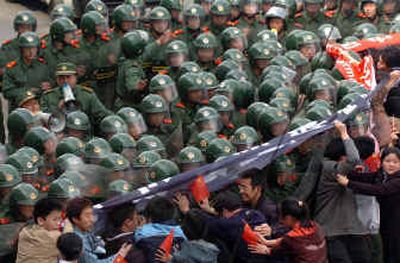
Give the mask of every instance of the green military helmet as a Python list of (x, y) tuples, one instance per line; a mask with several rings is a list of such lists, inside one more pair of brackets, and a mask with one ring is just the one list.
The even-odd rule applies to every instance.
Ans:
[(213, 108), (218, 112), (231, 112), (234, 110), (234, 106), (233, 104), (226, 96), (222, 95), (214, 95), (209, 101), (209, 102), (208, 106)]
[(295, 162), (288, 156), (286, 155), (282, 155), (280, 156), (272, 162), (271, 167), (271, 172), (275, 174), (286, 173), (293, 173), (295, 170)]
[(206, 106), (198, 109), (195, 115), (193, 120), (194, 122), (197, 126), (199, 131), (208, 130), (212, 130), (217, 132), (219, 131), (221, 127), (220, 120), (220, 116), (214, 108)]
[(332, 95), (335, 90), (335, 85), (331, 85), (333, 84), (325, 79), (326, 78), (320, 77), (314, 77), (309, 83), (309, 92), (306, 96), (312, 100), (316, 99), (316, 96), (318, 92), (323, 92), (329, 94), (332, 100)]
[[(262, 79), (266, 78), (267, 76), (268, 78), (271, 73), (275, 73), (282, 74), (283, 72), (283, 67), (279, 65), (268, 65), (263, 71), (260, 77)], [(285, 78), (279, 78), (283, 80)]]
[(240, 50), (232, 48), (227, 50), (223, 53), (222, 59), (225, 61), (226, 60), (232, 60), (238, 63), (243, 63), (247, 61), (247, 59), (244, 54)]
[(360, 39), (354, 36), (349, 36), (345, 37), (342, 41), (343, 44), (345, 44), (359, 41)]
[(70, 153), (80, 157), (84, 149), (84, 144), (79, 138), (75, 137), (64, 137), (58, 144), (56, 148), (56, 157), (58, 157), (66, 153)]
[(291, 50), (299, 50), (299, 47), (297, 43), (297, 40), (304, 31), (305, 30), (295, 29), (291, 31), (287, 35), (285, 41), (285, 46), (286, 50), (290, 51)]
[(118, 133), (114, 135), (113, 135), (110, 140), (109, 143), (113, 151), (117, 153), (122, 153), (124, 149), (132, 149), (136, 148), (136, 141), (127, 133)]
[(161, 0), (160, 5), (160, 6), (164, 7), (170, 11), (174, 10), (181, 11), (182, 9), (182, 8), (181, 4), (179, 0)]
[(150, 168), (146, 173), (146, 178), (149, 183), (153, 183), (173, 176), (179, 174), (179, 167), (173, 162), (169, 160), (165, 159), (161, 159), (152, 164)]
[(356, 26), (353, 31), (353, 36), (354, 36), (360, 39), (364, 39), (369, 34), (376, 34), (378, 33), (378, 29), (377, 28), (374, 24), (370, 23), (363, 23)]
[(257, 33), (256, 37), (256, 41), (254, 42), (262, 42), (272, 40), (277, 41), (278, 39), (276, 34), (272, 31), (268, 29), (265, 29)]
[(304, 0), (304, 3), (307, 4), (323, 4), (324, 2), (324, 0)]
[(211, 140), (208, 145), (205, 153), (208, 164), (209, 163), (213, 162), (219, 158), (222, 157), (228, 156), (233, 154), (236, 153), (236, 150), (232, 143), (225, 139), (218, 138)]
[(237, 87), (233, 89), (233, 98), (234, 106), (239, 109), (247, 109), (247, 108), (250, 104), (254, 102), (254, 89), (252, 83), (248, 81), (240, 81), (238, 86)]
[(296, 50), (292, 50), (288, 51), (283, 55), (290, 59), (295, 66), (296, 67), (301, 67), (309, 65), (309, 61), (308, 60), (300, 51)]
[(194, 3), (195, 4), (191, 4), (186, 7), (183, 12), (183, 15), (185, 19), (186, 20), (193, 17), (198, 18), (201, 20), (203, 20), (205, 16), (205, 14), (204, 10), (201, 5)]
[(39, 47), (40, 42), (39, 38), (37, 34), (33, 32), (25, 32), (19, 36), (18, 41), (18, 45), (21, 49), (22, 48)]
[(128, 4), (136, 8), (143, 8), (144, 6), (144, 1), (142, 0), (125, 0), (124, 3), (127, 4)]
[(129, 161), (123, 156), (121, 154), (115, 153), (110, 153), (104, 157), (99, 164), (99, 165), (112, 171), (123, 171), (128, 169), (130, 165), (129, 166)]
[(308, 123), (312, 122), (312, 120), (302, 117), (295, 117), (290, 123), (288, 128), (290, 132), (291, 131), (308, 124)]
[(321, 121), (333, 115), (330, 109), (325, 107), (316, 105), (317, 106), (315, 106), (311, 108), (306, 111), (306, 118), (311, 120), (314, 121)]
[(16, 14), (13, 21), (14, 30), (17, 31), (20, 25), (28, 25), (32, 26), (32, 31), (36, 31), (37, 24), (37, 20), (36, 18), (32, 12), (27, 10), (23, 10), (25, 11), (21, 11)]
[(288, 34), (287, 39), (286, 43), (285, 41), (287, 51), (288, 50), (300, 50), (304, 45), (315, 44), (318, 48), (320, 44), (320, 40), (318, 36), (314, 33), (310, 31), (300, 30), (293, 30), (292, 32)]
[(181, 167), (181, 165), (190, 164), (199, 164), (201, 165), (205, 163), (205, 158), (202, 152), (199, 148), (192, 146), (187, 146), (180, 151), (177, 158), (177, 162)]
[(279, 50), (275, 49), (272, 45), (269, 45), (273, 42), (277, 42), (275, 41), (267, 41), (265, 42), (258, 42), (252, 45), (249, 50), (248, 52), (250, 61), (253, 62), (256, 60), (262, 60), (260, 59), (266, 60), (270, 60), (272, 59), (279, 54)]
[(281, 87), (285, 87), (285, 85), (283, 81), (278, 79), (272, 78), (265, 78), (261, 84), (260, 83), (258, 92), (259, 100), (263, 102), (268, 102), (271, 98), (276, 90)]
[(213, 131), (211, 131), (207, 130), (209, 131), (204, 131), (199, 133), (196, 135), (194, 145), (198, 148), (204, 153), (205, 153), (206, 149), (211, 141), (214, 139), (218, 138), (218, 135)]
[(126, 4), (122, 4), (115, 8), (112, 15), (112, 21), (115, 27), (119, 29), (122, 29), (122, 23), (125, 22), (136, 22), (138, 19), (131, 5)]
[(67, 171), (71, 171), (71, 170), (75, 171), (80, 169), (84, 164), (82, 158), (70, 153), (67, 153), (57, 157), (56, 164), (56, 170), (57, 174), (61, 174)]
[(288, 115), (283, 111), (279, 109), (274, 107), (270, 107), (267, 111), (263, 112), (259, 117), (259, 129), (258, 129), (261, 133), (265, 141), (269, 139), (274, 136), (271, 132), (272, 125), (283, 123), (288, 123), (289, 121)]
[(109, 17), (108, 16), (108, 8), (106, 4), (103, 1), (99, 0), (90, 0), (86, 5), (84, 11), (84, 13), (87, 13), (91, 11), (95, 11), (99, 13), (105, 18)]
[(267, 103), (263, 102), (253, 102), (248, 108), (248, 110), (246, 116), (246, 121), (248, 125), (253, 127), (254, 128), (258, 129), (259, 125), (259, 118), (261, 114), (269, 110), (271, 108)]
[(357, 93), (349, 93), (340, 100), (338, 104), (338, 109), (341, 109), (345, 108), (345, 107), (361, 97), (361, 95)]
[(339, 29), (335, 26), (331, 24), (324, 24), (318, 27), (317, 34), (320, 39), (324, 41), (330, 40), (334, 40), (338, 41), (338, 40), (342, 39), (342, 37)]
[(270, 65), (277, 65), (282, 67), (286, 67), (286, 68), (295, 70), (296, 68), (296, 67), (292, 61), (290, 59), (283, 55), (277, 55), (277, 56), (273, 58), (270, 62)]
[(194, 47), (197, 49), (215, 49), (219, 47), (217, 39), (214, 34), (213, 34), (210, 32), (205, 32), (207, 33), (202, 33), (196, 37), (196, 38), (193, 42)]
[(311, 62), (311, 67), (312, 71), (321, 68), (325, 69), (330, 70), (334, 67), (335, 63), (335, 62), (330, 55), (326, 52), (318, 52), (313, 58)]
[(33, 164), (37, 165), (41, 165), (41, 157), (38, 151), (32, 147), (24, 146), (22, 147), (15, 152), (18, 154), (20, 154), (28, 156), (31, 160)]
[[(326, 77), (326, 74), (324, 69), (317, 69), (316, 71), (308, 73), (302, 77), (299, 83), (299, 90), (300, 94), (310, 95), (309, 83), (312, 81), (313, 78), (318, 76), (321, 77), (321, 76)], [(325, 73), (322, 73), (323, 72)]]
[(24, 108), (17, 108), (10, 113), (7, 120), (7, 125), (9, 130), (13, 132), (9, 134), (13, 137), (14, 136), (23, 137), (29, 128), (33, 125), (34, 121), (34, 117), (30, 111)]
[(338, 86), (337, 91), (336, 97), (338, 102), (344, 97), (348, 94), (353, 93), (359, 93), (364, 91), (365, 90), (363, 86), (357, 82), (353, 80), (343, 80), (341, 81), (340, 81)]
[(230, 99), (233, 100), (233, 96), (234, 90), (238, 88), (241, 84), (242, 83), (238, 80), (234, 79), (228, 79), (224, 80), (220, 83), (219, 84), (215, 93), (215, 94), (224, 95)]
[(210, 72), (204, 71), (205, 72), (201, 72), (200, 74), (203, 80), (204, 85), (206, 90), (213, 90), (217, 88), (219, 84), (219, 82), (217, 78), (214, 74)]
[(69, 5), (61, 3), (54, 6), (50, 13), (50, 17), (52, 21), (53, 21), (58, 18), (62, 17), (66, 17), (72, 20), (76, 19), (75, 18), (75, 14), (73, 8)]
[(110, 153), (112, 152), (111, 146), (109, 144), (106, 140), (102, 138), (95, 137), (90, 140), (90, 141), (86, 143), (84, 151), (84, 155), (85, 159), (101, 159), (105, 157)]
[[(122, 107), (117, 113), (117, 115), (121, 117), (125, 122), (128, 126), (129, 132), (135, 139), (147, 131), (147, 126), (141, 113), (135, 109), (134, 108), (126, 107)], [(132, 129), (134, 130), (133, 135), (131, 134)]]
[(162, 20), (171, 20), (171, 16), (169, 10), (164, 7), (160, 6), (156, 6), (158, 7), (153, 8), (150, 13), (149, 18), (151, 21)]
[(265, 15), (265, 18), (267, 22), (267, 26), (268, 24), (268, 20), (273, 18), (277, 18), (281, 19), (285, 21), (287, 18), (288, 14), (286, 9), (282, 7), (278, 6), (272, 6), (267, 12)]
[(333, 109), (333, 107), (331, 103), (325, 100), (318, 99), (311, 101), (305, 108), (306, 112), (307, 111), (315, 106), (328, 108), (329, 109), (332, 111)]
[(256, 130), (253, 127), (249, 126), (242, 126), (235, 131), (232, 139), (232, 143), (240, 150), (248, 149), (260, 143), (260, 139), (258, 134)]
[(189, 54), (188, 47), (186, 43), (180, 40), (174, 40), (170, 42), (165, 49), (165, 53), (166, 55), (177, 54), (182, 54), (186, 56)]
[(53, 134), (47, 129), (43, 127), (33, 127), (25, 134), (24, 141), (24, 145), (31, 147), (37, 150), (41, 155), (45, 153), (44, 143), (48, 140), (52, 138), (53, 138)]
[(183, 76), (184, 74), (189, 73), (199, 73), (202, 71), (200, 67), (196, 62), (190, 61), (184, 61), (179, 68), (179, 75), (178, 73), (179, 78)]
[(4, 188), (13, 187), (20, 183), (21, 181), (21, 176), (18, 170), (13, 166), (9, 164), (0, 164), (0, 189)]
[(32, 157), (27, 155), (18, 153), (15, 153), (7, 157), (6, 163), (11, 165), (15, 167), (22, 176), (36, 174), (38, 170), (36, 163), (32, 161)]
[(115, 180), (109, 183), (108, 188), (108, 195), (109, 197), (113, 197), (123, 195), (128, 193), (132, 191), (132, 187), (127, 181), (122, 179), (117, 179), (119, 180)]
[(222, 44), (224, 49), (228, 49), (231, 41), (238, 38), (242, 39), (243, 43), (246, 49), (247, 43), (247, 39), (243, 33), (239, 28), (235, 27), (228, 27), (221, 32), (221, 38)]
[(96, 35), (97, 33), (96, 26), (105, 25), (106, 22), (104, 17), (99, 12), (95, 11), (89, 11), (82, 16), (80, 24), (80, 28), (82, 31), (83, 35), (88, 35), (86, 36), (92, 35)]
[(66, 120), (66, 128), (80, 131), (89, 131), (90, 129), (90, 121), (88, 116), (84, 112), (80, 111), (75, 111), (67, 113)]
[(150, 94), (143, 98), (143, 99), (141, 103), (141, 108), (143, 113), (148, 114), (160, 113), (164, 113), (168, 111), (168, 107), (166, 102), (165, 101), (161, 96), (154, 94)]
[(285, 8), (288, 12), (289, 18), (294, 18), (295, 15), (297, 10), (297, 4), (295, 0), (275, 0), (273, 3), (274, 6), (277, 6)]
[(75, 32), (77, 29), (76, 25), (69, 18), (65, 17), (61, 17), (56, 19), (50, 24), (50, 36), (51, 40), (60, 42), (64, 42), (65, 34), (68, 33)]
[(240, 67), (238, 63), (236, 61), (228, 59), (229, 60), (225, 60), (220, 64), (216, 67), (215, 72), (216, 77), (221, 81), (223, 81), (224, 80), (227, 73), (234, 68), (238, 68)]
[(389, 30), (389, 33), (392, 34), (396, 33), (400, 33), (400, 23), (398, 22), (393, 24), (392, 24)]
[(352, 114), (348, 120), (346, 122), (347, 125), (351, 127), (352, 126), (359, 126), (368, 125), (369, 123), (369, 119), (368, 115), (363, 112), (359, 112), (361, 113), (353, 114)]
[(164, 145), (158, 137), (151, 135), (143, 135), (137, 142), (137, 147), (138, 153), (141, 153), (145, 151), (155, 151), (161, 154), (162, 155), (163, 154), (165, 150), (165, 146)]
[(178, 81), (178, 92), (181, 99), (185, 101), (187, 100), (188, 93), (191, 91), (204, 90), (205, 88), (203, 80), (200, 74), (198, 73), (186, 73), (180, 77)]
[(54, 181), (50, 184), (49, 189), (47, 195), (48, 198), (63, 199), (70, 199), (81, 196), (80, 195), (80, 190), (77, 188), (81, 186), (76, 185), (70, 180), (67, 178), (63, 177), (58, 179)]
[(272, 97), (275, 98), (285, 98), (289, 99), (292, 106), (296, 106), (297, 104), (297, 96), (295, 92), (291, 89), (287, 87), (280, 87), (273, 92)]
[(135, 168), (147, 168), (157, 161), (162, 159), (161, 155), (155, 151), (142, 151), (132, 162), (132, 166)]
[(122, 133), (126, 133), (128, 132), (128, 128), (126, 123), (125, 122), (120, 116), (116, 115), (110, 115), (103, 118), (100, 124), (100, 129), (103, 134), (111, 134)]
[(293, 116), (295, 109), (292, 105), (292, 104), (289, 98), (283, 97), (279, 97), (277, 98), (273, 98), (273, 99), (269, 101), (269, 105), (273, 107), (277, 108), (283, 111), (288, 115), (291, 116)]
[(231, 12), (231, 5), (229, 1), (225, 0), (215, 0), (212, 4), (210, 8), (210, 12), (212, 15), (221, 16), (229, 16)]
[(149, 87), (149, 92), (154, 94), (158, 94), (159, 95), (164, 94), (163, 97), (168, 99), (169, 100), (165, 102), (171, 102), (177, 99), (178, 96), (174, 80), (168, 75), (162, 74), (157, 74), (150, 80)]
[(35, 204), (39, 199), (39, 193), (31, 184), (25, 183), (21, 183), (19, 184), (13, 188), (10, 197), (10, 206), (19, 205), (34, 206)]
[(145, 31), (137, 30), (136, 31), (130, 32), (124, 35), (124, 36), (121, 41), (121, 49), (124, 56), (129, 59), (134, 58), (136, 58), (143, 54), (145, 48), (149, 41), (149, 35)]

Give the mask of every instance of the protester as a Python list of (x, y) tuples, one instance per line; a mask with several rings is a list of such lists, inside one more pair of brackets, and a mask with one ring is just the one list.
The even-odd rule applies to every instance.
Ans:
[(77, 234), (73, 233), (65, 233), (60, 236), (57, 240), (57, 248), (59, 252), (58, 263), (64, 263), (68, 262), (73, 263), (77, 263), (80, 256), (81, 256), (83, 244), (82, 246), (82, 240)]

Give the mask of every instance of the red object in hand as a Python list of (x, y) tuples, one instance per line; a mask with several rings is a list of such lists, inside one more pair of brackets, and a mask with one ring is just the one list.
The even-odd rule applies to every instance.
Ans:
[(381, 162), (379, 154), (373, 154), (365, 160), (365, 163), (368, 168), (369, 171), (371, 172), (375, 172), (380, 168)]
[(159, 247), (161, 249), (164, 251), (166, 256), (169, 256), (172, 248), (174, 236), (174, 229), (171, 229), (170, 233), (168, 235), (164, 240)]
[(246, 223), (243, 230), (242, 237), (245, 242), (249, 245), (254, 245), (258, 243), (259, 239), (258, 235), (252, 230), (250, 226)]
[(114, 259), (113, 263), (127, 263), (129, 262), (120, 255), (119, 255)]
[(210, 194), (207, 186), (203, 176), (198, 176), (192, 183), (190, 186), (190, 189), (193, 196), (197, 203), (199, 203), (204, 200), (208, 198), (209, 198)]

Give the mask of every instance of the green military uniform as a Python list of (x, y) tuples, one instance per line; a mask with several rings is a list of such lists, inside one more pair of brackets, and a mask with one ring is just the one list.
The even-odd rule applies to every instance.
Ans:
[(149, 170), (146, 174), (146, 178), (148, 182), (149, 183), (153, 183), (173, 176), (179, 173), (179, 169), (177, 165), (173, 162), (169, 160), (163, 159), (157, 161), (150, 166)]
[(205, 158), (202, 152), (199, 148), (191, 146), (190, 146), (183, 148), (179, 153), (176, 162), (178, 164), (181, 171), (181, 172), (185, 172), (199, 167), (205, 164)]
[(148, 183), (146, 179), (145, 174), (149, 167), (154, 163), (159, 160), (161, 160), (161, 155), (154, 151), (145, 151), (141, 153), (135, 158), (135, 159), (131, 161), (133, 170), (133, 172), (127, 176), (127, 181), (132, 184), (133, 188), (135, 189), (145, 185)]
[(1, 210), (0, 216), (7, 211), (8, 211), (11, 192), (12, 188), (19, 184), (21, 182), (21, 178), (20, 174), (17, 169), (13, 166), (8, 164), (3, 164), (1, 165), (0, 166), (0, 189), (1, 193), (0, 200), (0, 212)]
[(170, 60), (174, 57), (183, 56), (184, 60), (186, 60), (189, 56), (189, 52), (188, 47), (186, 43), (180, 40), (175, 40), (170, 42), (167, 46), (165, 50), (165, 54), (167, 63), (169, 66), (166, 72), (171, 79), (176, 82), (178, 80), (179, 70), (180, 66), (184, 63), (184, 61), (179, 65), (171, 65)]
[(234, 106), (233, 104), (226, 96), (222, 95), (216, 95), (211, 98), (209, 102), (209, 106), (214, 108), (221, 115), (220, 118), (222, 120), (223, 115), (229, 115), (226, 120), (222, 122), (223, 125), (221, 131), (220, 129), (219, 135), (224, 137), (228, 139), (232, 138), (231, 137), (234, 133), (236, 129), (235, 125), (231, 122), (233, 115), (234, 110)]
[(81, 156), (84, 148), (84, 144), (79, 138), (75, 137), (65, 137), (57, 144), (56, 151), (56, 157), (58, 157), (64, 154), (69, 153), (73, 154), (77, 156)]
[(260, 139), (258, 134), (256, 130), (252, 127), (248, 126), (243, 126), (239, 128), (238, 128), (235, 132), (232, 139), (232, 143), (235, 145), (238, 152), (249, 149), (254, 146), (258, 145), (260, 143)]
[[(72, 93), (74, 94), (76, 106), (82, 111), (87, 114), (93, 124), (98, 125), (102, 119), (110, 113), (99, 100), (92, 89), (78, 85), (72, 88)], [(57, 113), (64, 110), (60, 106), (60, 102), (64, 102), (63, 87), (56, 87), (44, 93), (40, 101), (41, 107), (44, 112)], [(60, 63), (57, 68), (56, 75), (71, 75), (76, 74), (76, 68), (74, 64), (68, 63)]]
[[(17, 102), (17, 97), (21, 94), (32, 95), (32, 93), (41, 93), (41, 84), (44, 82), (49, 82), (51, 78), (46, 62), (41, 58), (33, 59), (28, 65), (23, 58), (19, 58), (8, 63), (6, 69), (3, 80), (3, 92), (6, 99), (10, 102), (9, 111), (19, 106)], [(35, 47), (39, 48), (39, 38), (35, 33), (27, 32), (21, 35), (18, 40), (20, 48), (28, 48)]]
[(144, 88), (143, 84), (146, 77), (141, 65), (139, 57), (144, 51), (144, 49), (148, 41), (148, 37), (143, 31), (134, 31), (125, 35), (121, 43), (122, 52), (125, 58), (118, 63), (118, 73), (116, 87), (117, 100), (115, 104), (116, 110), (125, 106), (138, 108), (140, 102), (147, 92)]
[[(172, 15), (173, 12), (179, 12), (179, 14), (182, 10), (182, 7), (180, 1), (178, 0), (161, 0), (160, 5), (161, 6), (166, 8), (171, 14)], [(171, 28), (172, 31), (179, 30), (181, 29), (183, 25), (183, 21), (179, 18), (177, 19), (171, 16)]]
[(132, 189), (131, 185), (125, 180), (121, 179), (111, 182), (108, 186), (107, 197), (108, 199), (112, 198), (116, 196), (120, 196), (128, 193), (133, 190)]
[[(218, 49), (220, 48), (220, 44), (218, 42), (216, 36), (211, 33), (202, 33), (194, 40), (193, 44), (195, 48), (196, 52), (197, 58), (196, 60), (199, 65), (203, 71), (213, 71), (216, 65), (215, 64), (215, 59), (218, 55), (219, 54)], [(214, 58), (211, 59), (213, 60), (207, 61), (203, 61), (198, 57), (198, 53), (200, 49), (213, 49), (214, 51)]]
[(126, 133), (128, 132), (128, 128), (126, 123), (125, 122), (120, 116), (116, 115), (109, 115), (102, 119), (102, 120), (100, 124), (100, 130), (103, 138), (109, 139), (114, 135), (120, 133)]
[[(227, 18), (229, 18), (231, 10), (231, 5), (229, 1), (225, 0), (218, 0), (213, 2), (210, 8), (210, 15), (213, 16), (223, 16)], [(216, 36), (219, 36), (226, 27), (226, 25), (219, 26), (215, 25), (214, 25), (211, 20), (209, 28), (212, 33)]]
[[(327, 18), (325, 16), (322, 12), (319, 12), (313, 17), (310, 16), (307, 11), (303, 11), (302, 13), (297, 16), (296, 17), (294, 21), (294, 28), (299, 29), (307, 30), (308, 31), (317, 32), (319, 26), (327, 22)], [(306, 0), (305, 2), (306, 6), (308, 4), (318, 4), (322, 5), (324, 1), (320, 0)]]
[(230, 141), (223, 139), (220, 138), (216, 138), (211, 141), (208, 145), (205, 152), (206, 158), (208, 163), (211, 163), (222, 157), (225, 157), (231, 155), (236, 152), (236, 148), (234, 147)]

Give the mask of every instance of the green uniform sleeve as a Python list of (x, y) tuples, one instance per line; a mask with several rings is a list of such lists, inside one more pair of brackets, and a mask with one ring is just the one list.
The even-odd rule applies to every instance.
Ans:
[(142, 79), (142, 72), (139, 68), (135, 67), (130, 67), (126, 69), (126, 70), (124, 78), (124, 87), (128, 95), (134, 95), (137, 91), (138, 93), (137, 86), (138, 82)]
[(3, 93), (5, 98), (9, 100), (14, 100), (18, 94), (19, 93), (22, 91), (16, 87), (15, 82), (15, 77), (11, 69), (6, 68), (3, 79)]
[(92, 94), (90, 98), (90, 103), (89, 101), (90, 107), (90, 118), (91, 116), (94, 120), (96, 124), (100, 124), (101, 120), (105, 117), (112, 114), (112, 112), (106, 109), (104, 105), (102, 104), (95, 94)]

